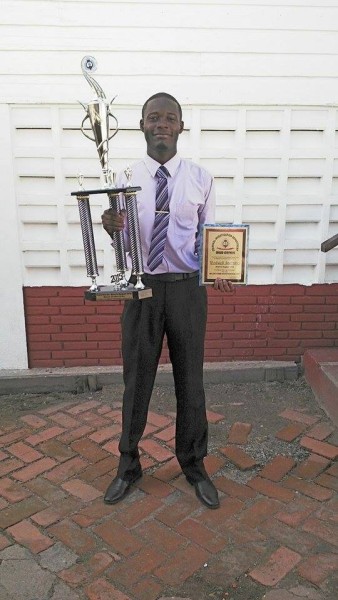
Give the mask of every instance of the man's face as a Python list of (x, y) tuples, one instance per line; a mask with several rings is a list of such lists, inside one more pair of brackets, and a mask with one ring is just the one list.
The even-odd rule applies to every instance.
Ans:
[(165, 97), (159, 97), (150, 101), (146, 107), (143, 118), (140, 122), (140, 128), (144, 133), (147, 145), (147, 150), (149, 155), (156, 159), (157, 156), (167, 155), (171, 157), (175, 155), (177, 151), (177, 142), (179, 134), (183, 131), (184, 124), (180, 117), (180, 113), (179, 108), (175, 102)]

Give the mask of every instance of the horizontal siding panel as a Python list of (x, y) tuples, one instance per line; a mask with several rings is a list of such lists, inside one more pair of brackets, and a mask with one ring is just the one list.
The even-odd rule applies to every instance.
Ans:
[[(133, 52), (123, 53), (110, 51), (101, 56), (95, 56), (99, 62), (99, 69), (97, 77), (103, 76), (112, 69), (115, 76), (140, 76), (145, 75), (160, 76), (164, 73), (168, 76), (185, 76), (188, 72), (190, 77), (202, 76), (237, 77), (252, 77), (267, 76), (272, 78), (281, 77), (330, 77), (337, 78), (338, 68), (338, 54), (326, 56), (324, 61), (322, 55), (313, 55), (310, 60), (308, 55), (279, 54), (235, 53), (195, 53), (185, 52), (181, 54), (179, 60), (177, 52)], [(50, 75), (60, 75), (60, 53), (56, 51), (27, 51), (0, 51), (0, 74), (5, 75)], [(67, 61), (61, 61), (63, 75), (77, 75), (81, 72), (78, 52), (67, 51)]]
[[(97, 78), (108, 98), (116, 92), (121, 103), (142, 105), (146, 98), (161, 90), (166, 91), (177, 97), (182, 104), (211, 105), (219, 105), (222, 98), (225, 105), (250, 104), (271, 104), (276, 105), (297, 104), (307, 106), (333, 104), (338, 104), (338, 88), (337, 79), (317, 77), (304, 80), (298, 77), (276, 77), (272, 82), (270, 77), (227, 77), (221, 78), (213, 76), (208, 77), (172, 76), (132, 76), (109, 77), (101, 76)], [(73, 103), (75, 98), (90, 99), (89, 88), (82, 76), (75, 77), (49, 76), (8, 75), (10, 76), (0, 76), (0, 84), (2, 92), (2, 102), (27, 104), (38, 103)]]
[[(176, 29), (169, 24), (167, 28), (161, 30), (147, 26), (140, 28), (131, 28), (128, 36), (125, 29), (111, 26), (97, 27), (95, 22), (87, 26), (63, 26), (57, 27), (53, 24), (42, 27), (31, 25), (19, 27), (15, 25), (0, 25), (0, 50), (60, 50), (60, 73), (64, 67), (64, 55), (70, 51), (79, 51), (80, 60), (85, 53), (95, 53), (101, 69), (106, 52), (111, 53), (113, 48), (115, 52), (136, 52), (141, 51), (206, 53), (210, 52), (233, 53), (244, 53), (249, 51), (255, 53), (282, 54), (305, 53), (316, 54), (338, 54), (338, 35), (337, 31), (304, 30), (298, 31), (265, 29), (245, 30), (243, 25), (236, 30), (227, 29), (218, 22), (213, 29), (199, 28), (190, 29), (183, 27)], [(118, 68), (115, 58), (109, 65), (109, 72)]]
[[(222, 2), (226, 2), (228, 6), (257, 6), (257, 3), (261, 6), (275, 6), (279, 7), (290, 6), (295, 6), (295, 0), (262, 0), (258, 3), (257, 0), (221, 0), (217, 2), (209, 2), (208, 5), (220, 4)], [(337, 3), (336, 0), (323, 0), (323, 3), (318, 0), (297, 0), (296, 6), (320, 8), (331, 7), (336, 7)], [(144, 0), (126, 0), (128, 4), (132, 5), (131, 10), (134, 4), (138, 4), (147, 5), (147, 7), (151, 8), (153, 4), (158, 4), (158, 0), (149, 0), (145, 3)], [(72, 2), (75, 4), (82, 4), (85, 6), (92, 3), (94, 0), (64, 0), (64, 2)], [(184, 0), (184, 4), (191, 5), (205, 4), (205, 0)], [(101, 4), (114, 4), (116, 5), (121, 4), (121, 0), (100, 0)], [(166, 4), (177, 4), (177, 0), (165, 0)], [(57, 2), (59, 0), (48, 0)]]
[(86, 3), (84, 10), (79, 9), (79, 2), (48, 2), (36, 0), (3, 0), (1, 19), (4, 24), (29, 25), (36, 24), (36, 16), (39, 15), (39, 24), (43, 26), (56, 24), (62, 26), (77, 25), (104, 25), (108, 22), (113, 23), (115, 28), (148, 27), (150, 19), (155, 28), (167, 28), (169, 22), (171, 27), (180, 28), (219, 28), (223, 22), (225, 29), (257, 29), (325, 30), (329, 31), (337, 29), (338, 17), (338, 7), (324, 7), (310, 6), (306, 8), (299, 6), (248, 5), (208, 4), (169, 4), (164, 2), (158, 3), (135, 3), (131, 5), (127, 2), (118, 2), (108, 3), (104, 2)]
[[(297, 6), (306, 7), (315, 7), (319, 8), (328, 7), (336, 7), (337, 4), (336, 0), (324, 0), (321, 4), (320, 0), (297, 0)], [(278, 7), (291, 6), (295, 6), (295, 0), (259, 0), (259, 6), (269, 6), (273, 5)], [(258, 4), (257, 0), (223, 0), (227, 2), (228, 6), (255, 6)], [(184, 0), (184, 4), (193, 5), (205, 4), (205, 0)], [(72, 2), (75, 4), (82, 4), (85, 6), (94, 0), (63, 0), (66, 2)], [(120, 4), (122, 0), (100, 0), (101, 4)], [(127, 3), (131, 5), (138, 4), (145, 4), (144, 0), (127, 0)], [(169, 4), (177, 5), (178, 0), (165, 0), (166, 4), (171, 5)], [(158, 3), (159, 0), (148, 0), (147, 5), (150, 6)], [(209, 6), (220, 4), (222, 0), (218, 1), (220, 2), (208, 2)]]
[[(200, 63), (201, 59), (199, 54), (185, 53), (179, 62), (177, 58), (177, 53), (171, 52), (162, 54), (161, 52), (134, 52), (122, 53), (109, 51), (100, 56), (95, 56), (99, 63), (99, 70), (94, 76), (95, 78), (113, 71), (115, 75), (129, 76), (136, 75), (162, 75), (164, 71), (168, 75), (183, 75), (188, 72), (192, 76), (199, 76), (201, 72)], [(78, 52), (70, 51), (61, 54), (57, 51), (24, 51), (0, 51), (0, 73), (6, 75), (24, 74), (29, 75), (78, 75), (81, 71), (81, 58)], [(84, 79), (85, 87), (89, 86)], [(62, 59), (67, 56), (66, 60)]]
[(204, 54), (201, 55), (201, 63), (200, 67), (201, 75), (222, 76), (220, 77), (235, 76), (239, 77), (244, 76), (248, 77), (267, 76), (272, 78), (279, 77), (330, 77), (337, 78), (338, 70), (338, 55), (326, 56), (324, 61), (322, 55), (310, 55), (276, 54), (260, 54), (252, 53), (242, 54), (220, 53)]

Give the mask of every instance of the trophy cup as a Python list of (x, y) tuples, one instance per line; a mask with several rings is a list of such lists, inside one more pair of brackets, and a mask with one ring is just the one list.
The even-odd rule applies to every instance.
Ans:
[[(95, 57), (85, 56), (81, 62), (82, 73), (94, 92), (95, 96), (91, 101), (86, 104), (80, 102), (86, 113), (81, 125), (81, 131), (89, 139), (95, 142), (101, 165), (104, 181), (103, 189), (85, 190), (83, 186), (83, 175), (79, 176), (80, 189), (70, 194), (77, 197), (87, 272), (87, 276), (91, 278), (92, 284), (85, 294), (85, 300), (110, 300), (142, 299), (153, 296), (151, 288), (146, 288), (141, 279), (143, 272), (143, 266), (137, 205), (136, 194), (141, 188), (131, 186), (132, 173), (130, 168), (126, 168), (127, 187), (117, 188), (115, 184), (115, 176), (112, 172), (109, 165), (109, 141), (118, 133), (118, 122), (116, 118), (111, 112), (111, 105), (114, 99), (109, 104), (101, 87), (90, 74), (98, 69)], [(89, 200), (89, 195), (107, 193), (109, 200), (109, 206), (119, 213), (124, 207), (126, 211), (130, 242), (130, 251), (132, 266), (132, 274), (137, 279), (135, 284), (129, 283), (126, 278), (127, 266), (126, 254), (123, 231), (113, 232), (113, 245), (115, 252), (117, 273), (111, 276), (111, 285), (99, 286), (96, 280), (98, 273), (94, 235)], [(84, 131), (84, 123), (89, 119), (93, 137)], [(115, 124), (112, 130), (109, 121), (110, 116)]]

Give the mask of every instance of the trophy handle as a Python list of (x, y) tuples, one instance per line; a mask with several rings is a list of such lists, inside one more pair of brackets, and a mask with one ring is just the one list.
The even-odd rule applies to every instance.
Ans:
[(116, 126), (116, 127), (112, 134), (108, 139), (109, 140), (110, 140), (117, 134), (118, 130), (118, 121), (116, 117), (115, 117), (109, 110), (108, 115), (114, 119)]
[[(95, 138), (94, 137), (90, 137), (85, 131), (83, 127), (84, 123), (89, 117), (89, 115), (86, 115), (83, 120), (80, 128), (83, 134), (86, 137), (90, 140), (95, 142)], [(118, 122), (116, 118), (113, 114), (109, 112), (108, 114), (113, 118), (116, 124), (116, 128), (108, 139), (109, 140), (111, 140), (118, 132)]]
[(90, 137), (84, 130), (83, 127), (84, 123), (89, 117), (89, 115), (86, 115), (83, 120), (80, 128), (84, 136), (88, 138), (90, 140), (95, 142), (95, 138)]

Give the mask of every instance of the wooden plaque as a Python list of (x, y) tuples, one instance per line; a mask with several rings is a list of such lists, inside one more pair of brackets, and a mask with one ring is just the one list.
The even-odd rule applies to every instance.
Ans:
[(213, 225), (205, 224), (202, 230), (202, 242), (200, 272), (200, 283), (203, 285), (213, 284), (217, 278), (229, 280), (236, 284), (246, 284), (247, 280), (247, 269), (248, 225), (216, 224)]

